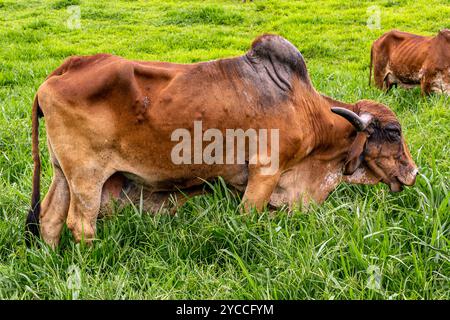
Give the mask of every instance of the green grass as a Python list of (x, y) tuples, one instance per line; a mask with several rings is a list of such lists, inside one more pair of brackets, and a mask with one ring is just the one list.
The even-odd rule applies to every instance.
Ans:
[[(240, 0), (216, 1), (8, 1), (0, 1), (1, 22), (0, 31), (0, 298), (55, 299), (87, 298), (100, 299), (239, 298), (264, 299), (450, 299), (450, 212), (449, 208), (450, 144), (450, 98), (442, 96), (421, 97), (418, 89), (408, 91), (400, 89), (385, 94), (368, 85), (369, 47), (383, 32), (395, 28), (428, 36), (449, 25), (450, 7), (448, 1), (417, 0), (413, 1), (264, 1), (242, 4)], [(214, 186), (214, 194), (195, 198), (187, 203), (175, 217), (142, 215), (139, 208), (130, 207), (117, 212), (115, 216), (98, 222), (98, 239), (93, 247), (75, 245), (69, 232), (65, 229), (60, 248), (54, 252), (46, 247), (27, 249), (23, 240), (24, 222), (30, 199), (32, 171), (30, 113), (34, 93), (45, 77), (69, 55), (107, 52), (133, 59), (160, 60), (187, 63), (240, 55), (247, 50), (253, 38), (265, 31), (280, 34), (297, 46), (305, 57), (313, 83), (319, 91), (348, 102), (364, 99), (373, 99), (389, 105), (398, 115), (413, 156), (421, 171), (416, 185), (398, 194), (390, 194), (386, 186), (340, 186), (323, 205), (306, 212), (296, 211), (290, 216), (282, 211), (273, 216), (266, 213), (242, 217), (237, 210), (238, 199), (233, 198), (220, 183)], [(41, 146), (43, 162), (42, 191), (47, 190), (52, 175), (45, 146), (45, 132), (41, 129)], [(381, 16), (381, 29), (372, 30), (366, 27), (368, 6), (379, 5)], [(81, 7), (81, 28), (72, 30), (67, 27), (68, 7), (75, 4)]]

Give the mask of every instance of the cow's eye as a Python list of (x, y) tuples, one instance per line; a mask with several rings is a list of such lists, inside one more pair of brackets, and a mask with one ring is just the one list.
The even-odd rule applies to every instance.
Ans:
[(384, 127), (384, 128), (386, 131), (399, 133), (400, 135), (401, 131), (400, 127), (394, 124), (389, 124)]
[(399, 139), (401, 136), (401, 130), (398, 126), (394, 125), (387, 125), (384, 129), (384, 130), (391, 140), (392, 139)]

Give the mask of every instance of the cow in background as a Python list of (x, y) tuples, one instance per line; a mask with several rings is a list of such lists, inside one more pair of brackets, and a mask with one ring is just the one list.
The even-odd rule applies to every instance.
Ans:
[(432, 92), (441, 93), (450, 95), (450, 30), (444, 28), (436, 36), (430, 37), (422, 36), (395, 30), (386, 33), (374, 42), (371, 49), (369, 85), (372, 77), (372, 66), (375, 84), (379, 89), (389, 90), (393, 85), (398, 85), (405, 88), (411, 88), (420, 84), (422, 94), (426, 95)]

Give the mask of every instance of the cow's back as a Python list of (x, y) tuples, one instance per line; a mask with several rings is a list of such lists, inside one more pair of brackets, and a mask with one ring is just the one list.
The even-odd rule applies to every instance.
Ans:
[(85, 105), (95, 106), (97, 102), (104, 103), (110, 101), (116, 102), (120, 101), (124, 102), (135, 97), (136, 91), (142, 88), (152, 91), (156, 91), (169, 82), (174, 75), (188, 68), (189, 65), (174, 64), (159, 62), (146, 62), (129, 60), (116, 56), (108, 54), (100, 54), (91, 56), (76, 56), (68, 58), (63, 64), (50, 74), (44, 84), (51, 90), (53, 94), (58, 95), (68, 103), (78, 107)]
[(58, 68), (50, 74), (43, 87), (60, 101), (80, 110), (92, 112), (100, 105), (104, 107), (106, 105), (113, 111), (120, 113), (124, 121), (127, 115), (131, 117), (137, 116), (139, 121), (154, 115), (157, 119), (165, 115), (166, 119), (176, 113), (178, 118), (184, 107), (191, 106), (185, 111), (192, 115), (192, 109), (202, 113), (207, 108), (215, 110), (222, 108), (229, 111), (247, 109), (251, 113), (263, 109), (275, 109), (289, 100), (292, 95), (294, 83), (300, 81), (309, 89), (313, 90), (309, 78), (304, 60), (299, 51), (291, 44), (279, 36), (265, 35), (255, 40), (249, 52), (243, 56), (229, 59), (223, 59), (192, 64), (179, 64), (163, 62), (132, 61), (114, 55), (102, 54), (91, 56), (77, 56), (69, 58)]

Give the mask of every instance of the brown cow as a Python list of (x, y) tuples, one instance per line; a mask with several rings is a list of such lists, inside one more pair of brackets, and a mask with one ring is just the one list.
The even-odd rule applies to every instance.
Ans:
[[(133, 201), (139, 198), (142, 189), (153, 209), (164, 202), (170, 194), (189, 195), (201, 192), (201, 185), (220, 176), (231, 186), (244, 192), (242, 201), (244, 210), (261, 209), (270, 202), (276, 205), (311, 200), (322, 202), (344, 175), (349, 182), (372, 184), (381, 181), (389, 185), (392, 191), (400, 191), (403, 185), (414, 185), (417, 170), (403, 138), (400, 125), (393, 112), (382, 104), (366, 100), (353, 104), (345, 104), (320, 95), (312, 86), (302, 55), (290, 42), (278, 36), (265, 35), (256, 39), (247, 53), (240, 57), (193, 64), (133, 61), (106, 54), (69, 58), (47, 78), (37, 91), (33, 106), (33, 154), (35, 165), (33, 180), (32, 208), (27, 220), (27, 230), (35, 234), (41, 233), (43, 240), (53, 246), (58, 244), (62, 227), (65, 221), (76, 241), (84, 240), (90, 242), (95, 236), (96, 222), (101, 206), (112, 196), (118, 198), (128, 196)], [(202, 121), (204, 129), (225, 133), (230, 129), (279, 131), (278, 152), (274, 141), (267, 142), (267, 155), (277, 155), (278, 165), (269, 173), (267, 159), (246, 149), (244, 162), (175, 164), (172, 153), (178, 144), (172, 138), (173, 133), (181, 128), (195, 135), (196, 121)], [(41, 207), (39, 203), (39, 185), (40, 163), (38, 147), (38, 115), (45, 115), (48, 147), (53, 167), (53, 181)], [(197, 155), (194, 142), (194, 160)], [(239, 157), (233, 154), (232, 161)]]
[(378, 88), (388, 90), (395, 85), (399, 85), (405, 88), (411, 88), (420, 84), (422, 94), (428, 94), (432, 92), (450, 94), (450, 30), (444, 29), (439, 32), (435, 37), (427, 37), (394, 30), (386, 33), (374, 42), (371, 49), (371, 58), (370, 65), (369, 86), (372, 78), (372, 65), (373, 67), (375, 84)]

